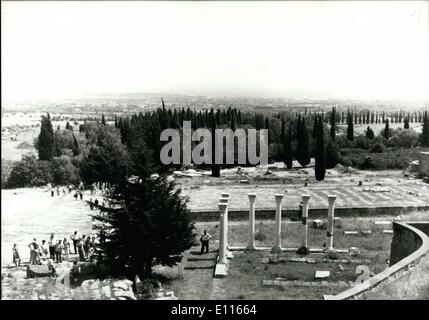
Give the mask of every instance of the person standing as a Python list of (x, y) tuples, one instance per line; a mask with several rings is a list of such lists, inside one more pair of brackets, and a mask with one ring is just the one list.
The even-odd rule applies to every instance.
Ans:
[(203, 234), (200, 239), (201, 243), (201, 253), (202, 255), (204, 253), (204, 249), (206, 249), (205, 252), (208, 253), (209, 251), (209, 240), (212, 238), (210, 234), (207, 233), (207, 230), (204, 230)]
[(81, 237), (80, 239), (79, 237), (77, 245), (79, 256), (79, 260), (81, 261), (85, 261), (84, 251), (83, 247), (84, 245)]
[(55, 259), (55, 255), (56, 241), (55, 233), (51, 233), (49, 243), (49, 251), (50, 257), (51, 259)]
[(20, 256), (18, 250), (17, 244), (15, 243), (14, 242), (12, 250), (13, 252), (13, 263), (14, 263), (16, 267), (20, 266), (20, 260), (21, 262)]
[(74, 249), (74, 254), (77, 254), (77, 244), (79, 240), (79, 236), (77, 232), (78, 231), (74, 231), (74, 232), (70, 237), (73, 243)]
[(47, 245), (45, 240), (42, 240), (41, 248), (42, 256), (42, 260), (47, 260), (45, 259), (49, 258), (49, 249), (48, 245)]
[(58, 240), (55, 247), (55, 260), (57, 263), (61, 263), (62, 261), (62, 257), (63, 245), (61, 241), (62, 240)]
[(79, 191), (79, 196), (81, 201), (83, 198), (83, 191)]
[(57, 195), (58, 196), (60, 196), (60, 189), (58, 185), (56, 189)]
[(68, 261), (70, 257), (70, 244), (67, 240), (67, 238), (64, 238), (63, 241), (63, 251), (65, 259), (66, 260)]
[(53, 187), (51, 189), (51, 197), (55, 197), (54, 196), (55, 191)]
[(89, 252), (91, 245), (91, 240), (90, 236), (87, 236), (84, 241), (84, 246), (85, 258), (87, 259), (89, 256)]
[(34, 241), (29, 244), (30, 252), (30, 260), (29, 264), (32, 265), (40, 264), (39, 248), (36, 238), (35, 238), (32, 240)]

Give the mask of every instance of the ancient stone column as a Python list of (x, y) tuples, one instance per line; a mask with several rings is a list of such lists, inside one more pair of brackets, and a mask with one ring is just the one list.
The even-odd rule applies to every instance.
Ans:
[(228, 239), (228, 223), (229, 219), (228, 217), (229, 197), (229, 193), (221, 193), (221, 197), (220, 201), (221, 203), (225, 203), (227, 204), (226, 213), (225, 234), (226, 232), (226, 243), (227, 249), (229, 248)]
[(301, 219), (302, 223), (302, 238), (301, 247), (306, 248), (308, 248), (308, 226), (307, 222), (308, 218), (308, 204), (310, 199), (310, 195), (303, 195), (302, 198), (302, 215)]
[(250, 193), (248, 195), (250, 207), (249, 208), (249, 228), (248, 241), (247, 250), (255, 250), (254, 238), (255, 234), (255, 204), (256, 194)]
[(275, 197), (276, 204), (275, 223), (275, 243), (272, 249), (274, 251), (281, 251), (281, 204), (283, 196), (282, 194), (276, 194)]
[(327, 233), (326, 244), (326, 249), (329, 250), (333, 250), (333, 242), (334, 222), (334, 204), (336, 199), (336, 195), (328, 195), (329, 208), (328, 209)]
[(226, 216), (226, 212), (227, 204), (225, 203), (219, 203), (218, 205), (220, 212), (220, 221), (219, 248), (219, 256), (218, 263), (225, 264), (227, 263), (227, 256), (226, 239), (225, 226)]

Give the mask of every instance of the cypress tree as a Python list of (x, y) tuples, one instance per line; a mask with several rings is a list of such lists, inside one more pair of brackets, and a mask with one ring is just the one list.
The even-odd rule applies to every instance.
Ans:
[(373, 140), (375, 135), (374, 136), (374, 132), (368, 125), (366, 132), (366, 136), (369, 140)]
[(404, 118), (404, 129), (409, 129), (409, 117), (405, 117), (407, 118)]
[(335, 139), (336, 133), (335, 122), (336, 116), (336, 112), (335, 108), (332, 108), (332, 112), (330, 122), (330, 135), (332, 140), (334, 141)]
[(325, 177), (326, 169), (326, 158), (324, 142), (324, 133), (322, 120), (321, 118), (318, 122), (317, 129), (318, 134), (317, 135), (316, 143), (315, 164), (315, 176), (316, 180), (321, 181), (323, 181)]
[(51, 122), (49, 112), (46, 116), (42, 116), (41, 123), (41, 130), (38, 139), (37, 149), (38, 149), (39, 160), (44, 160), (51, 161), (54, 156), (55, 152), (54, 133)]
[(104, 114), (102, 114), (101, 123), (104, 125), (106, 125), (106, 122)]
[(306, 166), (310, 163), (310, 146), (309, 135), (305, 119), (304, 120), (304, 116), (300, 121), (298, 137), (297, 152), (297, 159), (301, 166), (305, 167)]
[(354, 137), (353, 119), (353, 118), (350, 112), (348, 112), (347, 119), (347, 140), (352, 141), (353, 141)]
[(292, 137), (291, 132), (291, 128), (289, 125), (288, 132), (283, 139), (284, 153), (284, 163), (288, 169), (291, 169), (293, 165), (292, 145), (291, 142)]
[(389, 119), (386, 119), (385, 127), (384, 130), (383, 135), (386, 140), (388, 140), (390, 136), (389, 121)]
[(424, 147), (428, 147), (429, 145), (429, 121), (427, 111), (425, 111), (422, 118), (423, 124), (422, 132), (421, 137), (421, 145)]

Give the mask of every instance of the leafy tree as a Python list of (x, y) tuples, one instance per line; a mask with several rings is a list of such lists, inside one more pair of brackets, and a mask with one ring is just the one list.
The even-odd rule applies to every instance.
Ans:
[(329, 169), (333, 168), (340, 162), (341, 158), (339, 148), (336, 142), (335, 142), (331, 140), (327, 143), (326, 148), (326, 168)]
[(13, 188), (27, 187), (40, 186), (46, 185), (47, 183), (52, 182), (52, 170), (51, 165), (49, 161), (42, 160), (38, 160), (33, 153), (29, 153), (22, 156), (22, 160), (13, 164), (7, 184), (8, 187)]
[(190, 213), (186, 206), (186, 200), (181, 194), (181, 189), (177, 188), (174, 182), (169, 182), (163, 175), (158, 178), (140, 177), (134, 181), (124, 181), (115, 185), (106, 195), (108, 205), (104, 207), (99, 207), (101, 213), (94, 217), (104, 225), (100, 232), (100, 259), (103, 263), (111, 267), (114, 274), (126, 276), (131, 278), (137, 275), (142, 278), (150, 277), (154, 265), (174, 266), (180, 261), (183, 252), (191, 247), (195, 239), (194, 228)]
[[(84, 182), (90, 184), (94, 182), (105, 182), (113, 184), (129, 174), (130, 162), (130, 156), (125, 146), (121, 143), (118, 131), (111, 126), (105, 126), (96, 124), (89, 133), (89, 141), (95, 139), (94, 143), (90, 144), (88, 154), (83, 158), (81, 163), (80, 174)], [(97, 137), (91, 136), (95, 133), (97, 133)]]
[(71, 161), (71, 158), (65, 155), (58, 157), (54, 157), (51, 162), (53, 178), (54, 183), (63, 185), (66, 184), (75, 184), (80, 181), (79, 172), (79, 168), (75, 167)]

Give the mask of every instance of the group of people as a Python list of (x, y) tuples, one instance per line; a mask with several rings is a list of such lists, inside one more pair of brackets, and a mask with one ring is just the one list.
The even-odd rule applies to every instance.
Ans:
[[(67, 238), (57, 239), (55, 233), (51, 233), (48, 242), (42, 240), (40, 244), (35, 237), (29, 245), (30, 253), (30, 257), (29, 264), (34, 265), (47, 264), (55, 262), (60, 263), (64, 261), (69, 261), (71, 257), (71, 243)], [(85, 261), (88, 259), (92, 259), (95, 253), (96, 241), (96, 237), (83, 235), (81, 236), (75, 231), (70, 237), (73, 244), (74, 254), (78, 254), (80, 261)], [(15, 243), (12, 248), (13, 254), (13, 262), (15, 266), (20, 266), (21, 260), (17, 244)]]
[(62, 187), (62, 191), (61, 191), (59, 186), (53, 186), (49, 182), (47, 186), (51, 193), (51, 197), (54, 197), (55, 195), (60, 196), (62, 192), (63, 196), (67, 195), (66, 188), (68, 189), (68, 194), (71, 194), (73, 190), (75, 190), (74, 195), (73, 195), (76, 201), (79, 197), (81, 201), (82, 199), (83, 201), (84, 186), (82, 182), (80, 182), (78, 187), (76, 189), (75, 186), (71, 184), (65, 187)]

